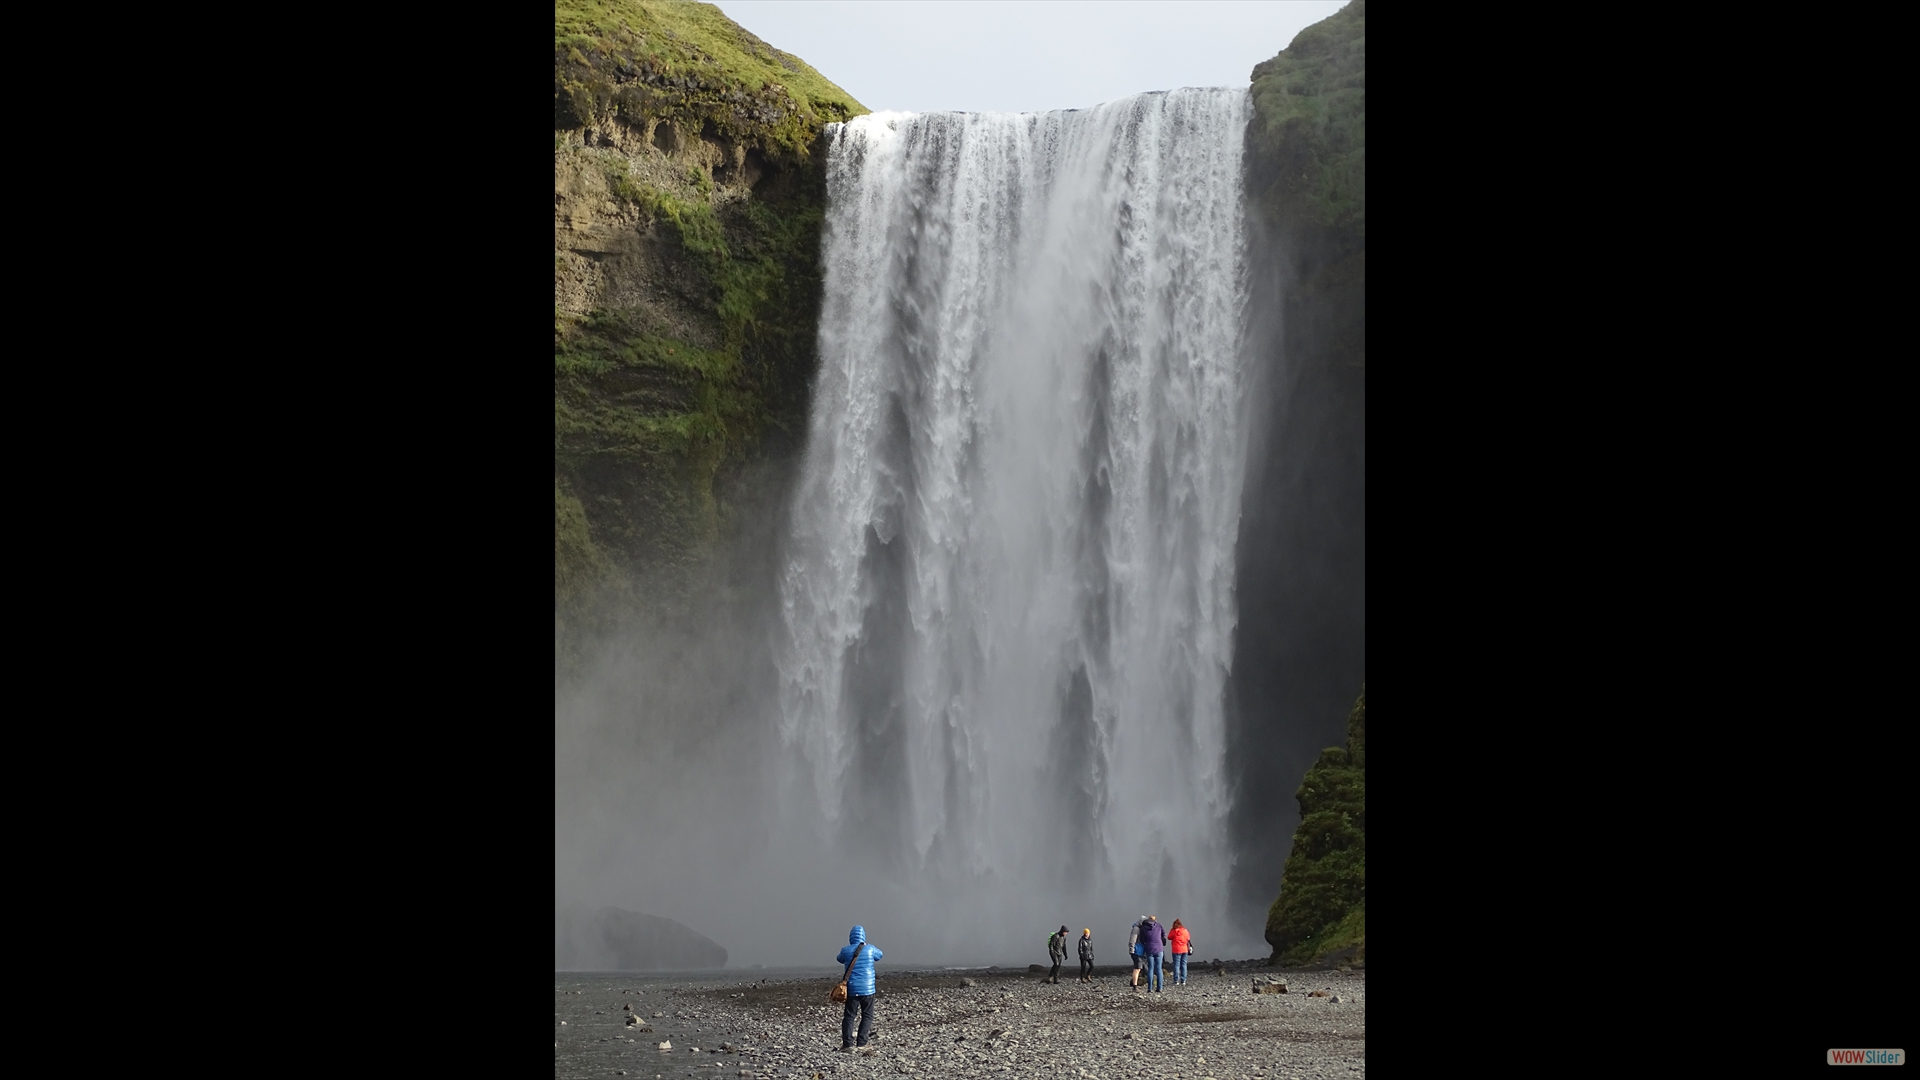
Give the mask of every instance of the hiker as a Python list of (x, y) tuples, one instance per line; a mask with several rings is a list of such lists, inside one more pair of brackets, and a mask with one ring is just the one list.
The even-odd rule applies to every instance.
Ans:
[[(843, 1016), (841, 1052), (850, 1052), (856, 1047), (866, 1047), (871, 1038), (876, 990), (874, 964), (885, 955), (881, 949), (867, 942), (863, 926), (856, 925), (851, 928), (848, 945), (839, 951), (835, 962), (848, 966), (844, 976), (849, 987)], [(854, 1019), (857, 1007), (860, 1015), (857, 1044), (854, 1035)]]
[(1052, 966), (1048, 977), (1045, 981), (1057, 985), (1057, 976), (1066, 954), (1065, 937), (1069, 929), (1063, 924), (1057, 933), (1049, 936), (1047, 943)]
[(1162, 992), (1162, 963), (1161, 958), (1164, 945), (1164, 928), (1156, 922), (1156, 918), (1150, 916), (1142, 926), (1141, 933), (1142, 945), (1149, 974), (1150, 992)]
[(1139, 981), (1143, 966), (1143, 946), (1141, 942), (1141, 936), (1143, 928), (1149, 920), (1149, 916), (1144, 915), (1130, 928), (1129, 946), (1133, 967), (1130, 986), (1135, 989), (1139, 989)]
[(1085, 983), (1091, 983), (1091, 974), (1094, 964), (1094, 959), (1090, 928), (1085, 928), (1078, 947), (1079, 957), (1081, 965), (1080, 982)]
[(1173, 979), (1176, 986), (1187, 983), (1187, 966), (1192, 947), (1191, 935), (1180, 919), (1176, 918), (1170, 934), (1170, 942), (1173, 959)]

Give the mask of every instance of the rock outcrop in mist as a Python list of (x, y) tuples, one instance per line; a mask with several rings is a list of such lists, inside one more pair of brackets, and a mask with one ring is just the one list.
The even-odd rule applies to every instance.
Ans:
[(620, 971), (649, 970), (691, 970), (726, 967), (728, 951), (705, 936), (672, 919), (608, 907), (592, 909), (577, 905), (556, 910), (555, 970)]

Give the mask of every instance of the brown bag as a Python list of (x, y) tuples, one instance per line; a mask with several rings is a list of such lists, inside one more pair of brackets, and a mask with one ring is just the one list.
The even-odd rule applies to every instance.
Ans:
[(842, 980), (830, 990), (829, 998), (831, 1003), (845, 1003), (850, 995), (848, 986), (851, 968), (864, 948), (866, 943), (862, 941), (848, 962)]

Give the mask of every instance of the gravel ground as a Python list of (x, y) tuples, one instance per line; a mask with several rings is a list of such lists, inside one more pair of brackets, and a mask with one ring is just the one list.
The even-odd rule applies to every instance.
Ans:
[[(749, 981), (732, 972), (707, 976), (556, 975), (556, 1077), (745, 1077), (808, 1080), (832, 1078), (947, 1077), (1175, 1078), (1202, 1080), (1364, 1077), (1365, 1066), (1365, 971), (1280, 971), (1242, 962), (1221, 974), (1194, 968), (1187, 985), (1152, 994), (1130, 990), (1124, 969), (1101, 969), (1092, 987), (1075, 983), (1069, 967), (1056, 987), (1030, 974), (971, 972), (887, 972), (882, 961), (872, 1044), (851, 1054), (838, 1052), (841, 1006), (826, 1002), (836, 977), (772, 977)], [(1254, 994), (1251, 983), (1270, 974), (1288, 980), (1287, 994)], [(647, 1031), (625, 1023), (625, 1005), (639, 1014)]]

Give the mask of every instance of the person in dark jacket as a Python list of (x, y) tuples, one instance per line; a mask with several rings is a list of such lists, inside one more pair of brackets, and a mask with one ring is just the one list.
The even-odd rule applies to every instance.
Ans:
[(1079, 941), (1078, 950), (1081, 967), (1080, 977), (1079, 981), (1083, 983), (1092, 983), (1090, 975), (1094, 965), (1094, 959), (1090, 928), (1084, 928), (1082, 937)]
[(1064, 924), (1056, 934), (1050, 935), (1047, 941), (1052, 968), (1046, 981), (1053, 984), (1057, 984), (1057, 975), (1066, 955), (1065, 937), (1068, 932), (1068, 928)]
[[(855, 1046), (866, 1047), (872, 1034), (875, 996), (877, 992), (874, 964), (885, 955), (882, 950), (866, 941), (864, 927), (855, 924), (850, 931), (849, 944), (840, 950), (835, 962), (842, 965), (852, 964), (848, 974), (848, 997), (843, 1014), (841, 1051), (851, 1051)], [(854, 1019), (857, 1008), (860, 1016), (857, 1044), (854, 1037)]]
[(1129, 936), (1129, 949), (1133, 969), (1130, 986), (1138, 990), (1140, 977), (1143, 967), (1143, 952), (1141, 942), (1141, 935), (1150, 917), (1144, 915), (1131, 926)]
[(1149, 978), (1150, 992), (1160, 992), (1162, 988), (1162, 955), (1165, 941), (1164, 928), (1151, 916), (1148, 921), (1141, 926), (1141, 937)]

